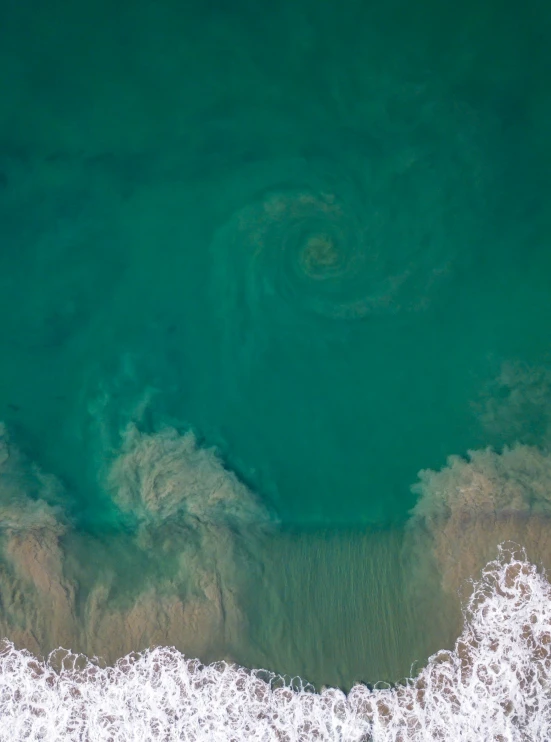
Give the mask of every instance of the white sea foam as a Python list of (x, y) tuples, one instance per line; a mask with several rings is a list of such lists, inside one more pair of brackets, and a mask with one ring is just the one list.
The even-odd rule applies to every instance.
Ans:
[(307, 688), (292, 690), (266, 674), (223, 663), (205, 666), (170, 648), (158, 648), (121, 659), (114, 668), (103, 668), (75, 656), (60, 661), (59, 651), (43, 662), (7, 643), (0, 657), (0, 740), (82, 740), (100, 742), (155, 740), (185, 740), (217, 742), (248, 740), (287, 742), (317, 740), (404, 742), (430, 740), (547, 742), (551, 734), (551, 585), (524, 559), (502, 550), (499, 560), (487, 565), (466, 609), (464, 630), (453, 651), (441, 652), (430, 658), (425, 669), (414, 679), (393, 688), (370, 689), (357, 684), (346, 697), (340, 690), (327, 689), (316, 695)]

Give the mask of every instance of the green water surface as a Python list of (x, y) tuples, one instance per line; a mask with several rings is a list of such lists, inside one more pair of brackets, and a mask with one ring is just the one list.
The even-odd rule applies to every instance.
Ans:
[(217, 446), (227, 464), (268, 503), (275, 515), (294, 529), (400, 525), (416, 500), (409, 489), (420, 468), (442, 466), (448, 454), (510, 442), (506, 431), (490, 440), (475, 407), (507, 361), (549, 366), (551, 247), (550, 14), (544, 2), (488, 2), (285, 0), (275, 3), (218, 0), (89, 2), (1, 0), (0, 15), (0, 415), (31, 459), (64, 481), (79, 529), (117, 529), (117, 515), (96, 474), (118, 443), (118, 432), (132, 419), (151, 432), (167, 424), (194, 429), (203, 443)]

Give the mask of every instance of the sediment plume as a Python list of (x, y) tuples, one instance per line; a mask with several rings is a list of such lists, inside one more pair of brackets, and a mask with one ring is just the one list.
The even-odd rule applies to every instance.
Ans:
[[(18, 645), (40, 654), (62, 646), (113, 662), (126, 653), (156, 645), (173, 645), (185, 651), (206, 657), (227, 656), (246, 624), (239, 603), (241, 559), (248, 559), (247, 545), (254, 543), (255, 533), (267, 525), (269, 516), (252, 493), (225, 469), (214, 451), (199, 448), (193, 434), (167, 429), (155, 434), (143, 434), (133, 425), (123, 435), (124, 444), (112, 464), (108, 479), (115, 503), (129, 516), (128, 531), (106, 543), (76, 531), (61, 505), (65, 496), (61, 484), (29, 462), (11, 442), (5, 427), (0, 427), (0, 632)], [(122, 576), (118, 555), (122, 549), (135, 563), (129, 575)], [(117, 552), (117, 538), (125, 542)], [(239, 538), (247, 529), (247, 540)]]
[(458, 594), (467, 595), (472, 588), (470, 581), (478, 575), (485, 564), (494, 558), (499, 544), (509, 542), (523, 546), (531, 562), (548, 570), (551, 566), (551, 455), (544, 450), (524, 445), (516, 445), (499, 453), (491, 449), (470, 451), (467, 457), (451, 456), (441, 471), (420, 471), (420, 481), (413, 488), (419, 499), (412, 512), (408, 527), (407, 547), (412, 565), (412, 585), (422, 596), (431, 582), (438, 581), (449, 599), (447, 608), (439, 607), (443, 620), (452, 626), (460, 621)]
[(267, 519), (267, 515), (252, 492), (238, 480), (234, 474), (223, 467), (214, 450), (198, 447), (195, 435), (191, 432), (180, 435), (175, 428), (167, 428), (155, 434), (144, 434), (132, 423), (125, 432), (122, 451), (113, 464), (109, 476), (109, 481), (115, 501), (122, 509), (130, 512), (143, 525), (155, 525), (171, 519), (184, 517), (187, 523), (198, 525), (221, 525), (226, 526), (230, 523), (243, 528), (248, 522), (255, 524)]
[(551, 369), (546, 366), (535, 366), (518, 361), (510, 360), (502, 363), (499, 374), (484, 387), (478, 399), (472, 403), (472, 407), (483, 429), (486, 440), (494, 445), (521, 443), (527, 445), (549, 446), (551, 442)]
[[(68, 495), (56, 478), (45, 475), (13, 445), (4, 426), (0, 430), (0, 631), (18, 646), (43, 655), (61, 645), (111, 665), (127, 653), (165, 645), (206, 661), (222, 658), (307, 676), (319, 688), (328, 681), (349, 689), (352, 681), (375, 681), (375, 675), (397, 680), (439, 647), (451, 648), (462, 627), (460, 592), (468, 600), (473, 582), (504, 540), (525, 545), (529, 559), (539, 566), (551, 566), (551, 456), (542, 449), (518, 444), (499, 453), (491, 449), (470, 452), (468, 458), (452, 457), (441, 471), (423, 471), (414, 490), (419, 496), (404, 535), (397, 531), (287, 531), (281, 528), (255, 495), (224, 467), (214, 450), (202, 448), (192, 433), (169, 428), (147, 433), (130, 424), (107, 467), (104, 486), (120, 513), (119, 531), (104, 537), (77, 530), (68, 514)], [(344, 626), (340, 640), (333, 637)]]
[(331, 687), (316, 695), (309, 686), (289, 687), (277, 676), (225, 663), (205, 665), (169, 648), (157, 648), (121, 658), (114, 667), (102, 668), (83, 657), (57, 652), (44, 662), (6, 642), (0, 653), (0, 741), (45, 738), (111, 740), (187, 739), (224, 742), (318, 740), (322, 742), (460, 742), (504, 742), (547, 742), (551, 729), (551, 587), (534, 566), (503, 551), (497, 561), (487, 564), (465, 609), (463, 630), (451, 650), (435, 653), (417, 677), (397, 686), (371, 689), (358, 683), (347, 695)]

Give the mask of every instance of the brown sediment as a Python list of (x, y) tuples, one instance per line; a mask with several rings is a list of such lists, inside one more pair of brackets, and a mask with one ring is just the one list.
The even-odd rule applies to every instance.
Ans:
[(122, 509), (132, 512), (146, 528), (151, 524), (157, 525), (176, 516), (184, 516), (191, 526), (207, 523), (226, 523), (225, 518), (234, 519), (241, 524), (266, 521), (267, 515), (252, 492), (231, 472), (225, 469), (213, 450), (199, 447), (192, 432), (181, 435), (173, 428), (167, 428), (153, 435), (141, 433), (135, 425), (130, 425), (125, 432), (122, 451), (113, 464), (108, 477), (108, 484), (117, 503)]
[[(421, 496), (412, 513), (408, 531), (408, 546), (417, 569), (416, 585), (421, 584), (423, 574), (436, 576), (445, 592), (459, 605), (458, 594), (469, 595), (469, 579), (478, 577), (483, 567), (496, 557), (498, 545), (504, 542), (516, 543), (525, 550), (529, 560), (547, 569), (551, 568), (551, 454), (534, 447), (517, 445), (498, 453), (490, 449), (469, 452), (468, 458), (450, 457), (445, 468), (438, 472), (427, 470), (420, 472), (420, 482), (412, 489)], [(456, 621), (460, 621), (460, 613), (456, 610)]]
[(92, 593), (87, 601), (85, 650), (88, 655), (100, 654), (107, 662), (112, 663), (118, 658), (134, 651), (156, 645), (180, 647), (193, 656), (210, 656), (212, 652), (212, 637), (224, 629), (219, 604), (195, 598), (159, 595), (153, 588), (141, 594), (129, 609), (119, 610), (110, 606), (107, 593), (99, 585)]
[[(61, 645), (112, 662), (122, 655), (160, 643), (208, 660), (225, 657), (249, 664), (296, 672), (317, 682), (349, 683), (351, 679), (368, 680), (361, 668), (382, 677), (390, 667), (394, 678), (407, 674), (413, 661), (454, 642), (463, 625), (458, 593), (496, 555), (498, 544), (510, 540), (524, 545), (531, 561), (551, 567), (551, 455), (533, 447), (517, 446), (499, 453), (490, 449), (470, 452), (469, 458), (451, 457), (442, 471), (422, 471), (415, 491), (420, 495), (403, 541), (401, 533), (368, 531), (295, 533), (269, 532), (267, 513), (250, 491), (222, 466), (214, 452), (198, 447), (194, 436), (168, 429), (149, 436), (131, 426), (107, 476), (108, 487), (120, 508), (136, 519), (132, 530), (107, 544), (75, 531), (59, 506), (61, 485), (37, 471), (11, 444), (3, 428), (0, 445), (0, 633), (36, 653), (46, 653)], [(125, 568), (119, 557), (123, 552), (129, 561)]]
[(9, 560), (14, 571), (14, 576), (23, 601), (28, 603), (20, 618), (25, 621), (27, 631), (43, 646), (49, 644), (71, 646), (75, 638), (76, 628), (74, 611), (75, 601), (75, 585), (65, 578), (63, 571), (63, 563), (64, 555), (59, 545), (57, 534), (48, 529), (36, 529), (30, 532), (14, 534), (9, 538), (4, 549), (4, 556)]
[(307, 240), (302, 253), (302, 262), (308, 275), (314, 275), (321, 269), (334, 267), (338, 262), (339, 256), (337, 247), (334, 240), (329, 234), (313, 234)]
[(488, 442), (505, 443), (521, 443), (529, 445), (549, 445), (551, 441), (551, 370), (544, 366), (533, 366), (517, 361), (506, 361), (502, 365), (498, 376), (490, 381), (482, 390), (479, 398), (472, 403), (472, 408), (483, 428)]
[(305, 192), (292, 192), (290, 193), (276, 193), (269, 195), (259, 208), (251, 207), (245, 208), (242, 214), (240, 214), (237, 222), (239, 230), (247, 233), (247, 240), (258, 249), (263, 249), (272, 227), (280, 222), (284, 224), (320, 216), (331, 219), (342, 217), (342, 209), (336, 202), (335, 196), (331, 194), (316, 194)]
[(122, 655), (158, 644), (173, 645), (185, 653), (209, 658), (226, 657), (245, 623), (239, 605), (238, 563), (242, 550), (238, 545), (240, 528), (252, 529), (267, 521), (267, 515), (249, 490), (224, 468), (213, 452), (199, 448), (192, 434), (180, 436), (175, 430), (164, 430), (156, 436), (141, 435), (134, 427), (126, 431), (124, 447), (112, 466), (108, 479), (118, 505), (136, 515), (137, 526), (121, 548), (129, 548), (138, 560), (136, 569), (122, 577), (116, 544), (105, 544), (91, 536), (78, 535), (58, 506), (49, 505), (45, 500), (59, 500), (61, 487), (53, 478), (42, 475), (10, 442), (5, 428), (0, 428), (0, 633), (34, 653), (45, 654), (61, 646), (112, 662)]

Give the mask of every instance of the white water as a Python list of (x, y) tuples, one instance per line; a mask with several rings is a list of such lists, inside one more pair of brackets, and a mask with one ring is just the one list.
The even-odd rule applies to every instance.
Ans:
[(551, 735), (551, 585), (524, 558), (516, 559), (511, 552), (502, 552), (498, 561), (488, 564), (465, 611), (465, 627), (453, 651), (436, 653), (416, 679), (394, 688), (370, 690), (359, 684), (347, 696), (332, 688), (319, 694), (280, 687), (243, 668), (223, 664), (204, 666), (197, 660), (189, 660), (174, 649), (160, 648), (120, 660), (114, 668), (103, 669), (81, 658), (66, 658), (62, 672), (55, 672), (52, 662), (59, 664), (59, 654), (44, 663), (8, 643), (0, 657), (0, 741), (15, 742), (22, 740), (83, 740), (95, 742), (190, 740), (216, 742), (246, 740), (284, 742), (318, 740), (402, 742), (429, 740), (488, 742), (547, 742)]

